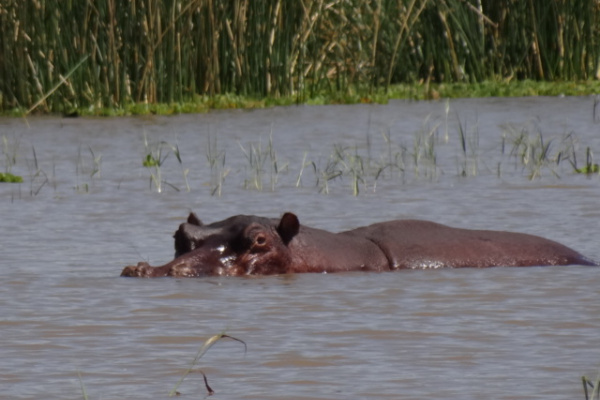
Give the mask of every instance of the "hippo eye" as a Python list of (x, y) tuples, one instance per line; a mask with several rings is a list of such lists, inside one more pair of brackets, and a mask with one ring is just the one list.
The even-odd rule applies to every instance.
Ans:
[(263, 251), (265, 247), (269, 245), (269, 233), (265, 232), (265, 228), (257, 224), (252, 224), (244, 229), (243, 236), (245, 244), (244, 249), (252, 251)]
[(254, 237), (252, 247), (256, 249), (261, 249), (265, 247), (267, 243), (267, 238), (265, 234), (261, 233), (257, 233)]
[(261, 246), (265, 245), (267, 240), (265, 236), (261, 234), (259, 234), (255, 239), (255, 244)]

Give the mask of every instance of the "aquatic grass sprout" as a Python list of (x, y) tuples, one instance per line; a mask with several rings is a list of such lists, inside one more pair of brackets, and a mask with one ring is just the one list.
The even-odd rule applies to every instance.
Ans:
[(206, 147), (206, 157), (210, 170), (211, 179), (210, 183), (211, 191), (211, 195), (221, 196), (224, 181), (231, 170), (225, 167), (226, 157), (226, 151), (218, 148), (217, 143), (217, 137), (212, 138), (212, 137), (209, 133), (208, 140), (208, 144)]
[[(219, 333), (221, 334), (214, 335), (205, 341), (196, 354), (194, 358), (191, 363), (190, 367), (185, 371), (183, 375), (173, 388), (169, 393), (169, 397), (180, 395), (178, 389), (190, 372), (192, 372), (197, 365), (201, 357), (213, 346), (218, 342), (223, 339), (228, 339), (236, 341), (244, 345), (244, 356), (247, 350), (247, 346), (245, 342), (237, 338), (227, 335), (224, 333)], [(212, 395), (214, 392), (208, 384), (207, 378), (203, 371), (199, 371), (203, 376), (205, 385), (207, 389), (209, 395)]]
[(313, 171), (316, 179), (315, 186), (319, 188), (320, 193), (329, 194), (329, 182), (342, 177), (344, 173), (344, 169), (340, 164), (344, 156), (345, 152), (340, 150), (339, 145), (334, 145), (334, 150), (332, 154), (330, 154), (323, 169), (320, 166), (320, 162), (311, 161), (310, 164), (313, 168)]
[(12, 167), (16, 164), (17, 160), (17, 155), (20, 144), (20, 137), (13, 136), (10, 140), (6, 135), (2, 135), (2, 153), (4, 158), (5, 172), (10, 174), (12, 171)]
[(81, 372), (78, 371), (78, 378), (80, 386), (82, 397), (84, 400), (88, 400), (89, 399), (86, 388), (85, 387), (82, 376), (81, 377)]
[(0, 173), (0, 182), (11, 183), (22, 183), (24, 179), (20, 176), (14, 175), (11, 173)]
[(456, 115), (461, 153), (462, 155), (462, 161), (459, 168), (459, 175), (464, 177), (469, 176), (474, 176), (478, 175), (479, 147), (479, 132), (477, 126), (473, 129), (469, 131), (466, 121), (463, 123), (458, 115)]
[(593, 153), (590, 147), (586, 147), (586, 162), (584, 166), (578, 167), (577, 161), (576, 154), (575, 150), (573, 148), (573, 155), (572, 160), (569, 160), (572, 166), (574, 171), (579, 174), (584, 174), (588, 175), (596, 173), (600, 173), (600, 167), (598, 163), (594, 163), (594, 158)]
[(142, 165), (150, 171), (150, 176), (149, 180), (150, 184), (150, 189), (153, 185), (157, 192), (161, 193), (164, 187), (163, 184), (168, 186), (177, 191), (181, 190), (176, 186), (163, 178), (162, 169), (163, 164), (171, 153), (175, 156), (181, 169), (187, 192), (191, 191), (188, 179), (189, 169), (185, 168), (184, 167), (178, 143), (174, 145), (166, 141), (149, 142), (146, 134), (144, 133), (145, 156), (142, 161)]
[[(30, 196), (37, 196), (43, 187), (51, 181), (45, 171), (40, 168), (37, 157), (37, 154), (34, 146), (32, 146), (32, 151), (33, 159), (31, 163), (28, 159), (27, 162), (27, 166), (29, 170)], [(56, 190), (56, 182), (54, 187)]]
[[(77, 183), (75, 187), (75, 191), (89, 192), (90, 183), (101, 176), (101, 168), (102, 156), (95, 154), (91, 146), (88, 146), (89, 157), (82, 153), (82, 146), (79, 145), (76, 166), (76, 173)], [(88, 177), (90, 182), (78, 182), (81, 176)]]
[[(212, 336), (204, 342), (197, 352), (189, 367), (185, 371), (168, 395), (170, 397), (182, 395), (178, 390), (181, 385), (189, 374), (194, 371), (198, 364), (200, 359), (204, 356), (205, 353), (217, 343), (223, 339), (227, 339), (239, 342), (244, 345), (244, 356), (247, 351), (247, 344), (242, 340), (226, 334), (224, 332)], [(86, 388), (84, 384), (81, 372), (77, 372), (82, 398), (86, 400), (89, 398)], [(196, 370), (202, 374), (204, 382), (208, 395), (209, 396), (215, 393), (208, 383), (208, 379), (205, 373), (200, 370)]]
[(556, 177), (560, 177), (556, 170), (562, 161), (569, 160), (569, 152), (574, 159), (570, 162), (573, 163), (576, 158), (576, 154), (573, 147), (574, 135), (570, 134), (563, 135), (562, 139), (559, 144), (555, 146), (555, 142), (560, 142), (556, 136), (549, 139), (544, 135), (536, 124), (528, 124), (520, 127), (512, 124), (507, 124), (502, 127), (504, 131), (503, 136), (503, 150), (506, 139), (511, 147), (509, 154), (515, 161), (515, 167), (528, 171), (528, 178), (531, 180), (541, 177), (542, 171), (546, 170)]
[(425, 119), (422, 129), (414, 133), (412, 151), (411, 156), (413, 160), (414, 173), (417, 178), (422, 175), (425, 177), (432, 180), (436, 178), (438, 169), (437, 162), (436, 144), (437, 140), (439, 123), (430, 128), (428, 123), (428, 119)]
[(253, 188), (259, 191), (263, 191), (263, 180), (265, 173), (268, 173), (270, 191), (274, 191), (276, 186), (279, 174), (287, 168), (287, 164), (279, 164), (273, 144), (272, 132), (271, 133), (267, 145), (263, 147), (261, 138), (258, 143), (251, 143), (247, 149), (242, 144), (237, 142), (249, 166), (245, 169), (248, 174), (249, 170), (250, 177), (245, 179), (244, 184), (244, 188)]
[(17, 162), (17, 155), (20, 144), (20, 137), (13, 136), (13, 138), (9, 140), (6, 135), (2, 135), (2, 154), (4, 158), (5, 172), (0, 174), (0, 182), (11, 183), (23, 183), (23, 177), (12, 173), (12, 168)]
[[(582, 380), (585, 397), (586, 400), (596, 400), (600, 399), (600, 373), (595, 380), (589, 378), (585, 376), (582, 376)], [(593, 389), (592, 390), (591, 395), (589, 392), (589, 388)]]

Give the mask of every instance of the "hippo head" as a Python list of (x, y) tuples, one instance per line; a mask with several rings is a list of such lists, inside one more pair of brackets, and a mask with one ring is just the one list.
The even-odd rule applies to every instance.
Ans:
[(182, 223), (174, 235), (175, 243), (175, 259), (164, 266), (153, 267), (142, 261), (136, 266), (126, 266), (121, 275), (139, 277), (177, 276), (182, 277), (212, 275), (223, 275), (230, 276), (280, 274), (288, 272), (291, 261), (291, 256), (288, 244), (299, 231), (299, 220), (293, 213), (286, 213), (279, 219), (240, 215), (231, 217), (225, 220), (206, 225), (202, 223), (195, 214), (191, 213), (186, 223)]

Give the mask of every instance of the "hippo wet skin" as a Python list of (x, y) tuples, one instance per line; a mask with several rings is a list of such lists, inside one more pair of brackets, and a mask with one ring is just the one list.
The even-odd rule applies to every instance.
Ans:
[(413, 220), (400, 220), (385, 222), (338, 233), (333, 233), (300, 225), (297, 215), (288, 212), (278, 219), (240, 215), (204, 226), (193, 212), (175, 233), (175, 259), (163, 266), (153, 267), (145, 262), (125, 267), (121, 275), (132, 277), (190, 277), (219, 275), (228, 276), (355, 271), (386, 271), (403, 269), (453, 267), (534, 266), (557, 265), (597, 265), (577, 252), (557, 242), (527, 234), (497, 231), (459, 229), (427, 221)]

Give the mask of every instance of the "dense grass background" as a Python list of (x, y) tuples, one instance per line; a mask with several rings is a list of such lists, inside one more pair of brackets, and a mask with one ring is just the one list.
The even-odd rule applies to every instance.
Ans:
[(490, 80), (590, 80), (600, 77), (600, 3), (596, 0), (372, 0), (315, 0), (293, 1), (271, 0), (131, 0), (126, 2), (114, 0), (0, 0), (0, 111), (16, 108), (28, 109), (37, 104), (43, 111), (67, 111), (77, 108), (123, 107), (132, 103), (178, 103), (194, 101), (197, 97), (228, 93), (254, 97), (295, 96), (298, 102), (323, 93), (371, 92), (384, 89), (395, 83), (419, 83), (480, 82)]

